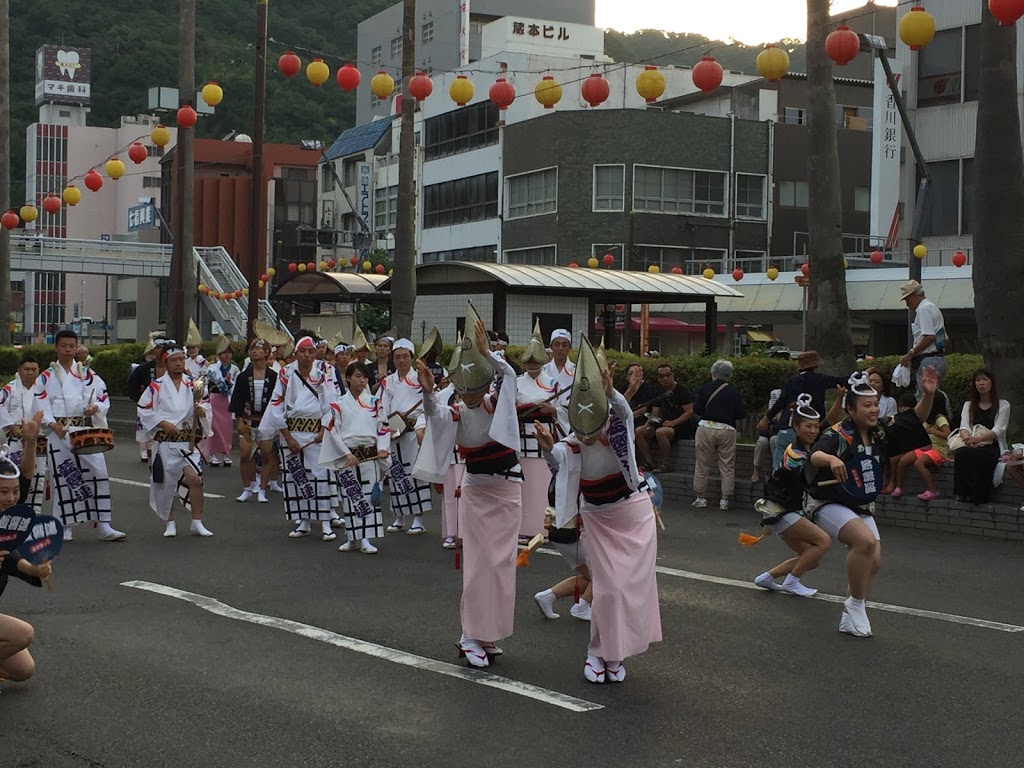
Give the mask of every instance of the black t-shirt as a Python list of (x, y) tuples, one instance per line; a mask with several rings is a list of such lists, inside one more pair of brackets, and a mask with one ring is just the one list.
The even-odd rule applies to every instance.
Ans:
[(660, 414), (663, 419), (668, 420), (674, 420), (681, 416), (684, 407), (693, 403), (693, 396), (689, 389), (682, 384), (677, 383), (672, 391), (658, 403), (654, 406), (660, 406)]
[[(0, 594), (1, 596), (6, 588), (9, 577), (13, 576), (21, 579), (34, 586), (41, 586), (42, 582), (38, 579), (26, 576), (17, 569), (17, 563), (12, 557), (7, 556), (0, 565)], [(20, 491), (19, 495), (18, 504), (23, 504), (27, 500), (31, 487), (31, 479), (21, 475), (19, 479), (19, 487)]]
[[(630, 399), (629, 403), (631, 410), (635, 410), (648, 403), (658, 395), (658, 391), (654, 385), (649, 382), (644, 381), (640, 386), (634, 396)], [(634, 427), (642, 426), (646, 421), (646, 415), (642, 414), (634, 418)]]
[(894, 457), (918, 449), (927, 449), (933, 447), (930, 438), (914, 409), (910, 409), (898, 413), (883, 420), (887, 443), (886, 449), (889, 456)]

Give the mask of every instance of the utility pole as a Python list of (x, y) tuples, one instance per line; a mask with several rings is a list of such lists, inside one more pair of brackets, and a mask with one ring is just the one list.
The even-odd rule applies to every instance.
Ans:
[[(10, 184), (11, 171), (10, 162), (10, 79), (9, 0), (0, 0), (0, 213), (7, 211), (11, 207)], [(11, 243), (10, 232), (4, 229), (0, 233), (0, 344), (7, 345), (11, 343), (11, 332), (8, 324), (11, 313), (11, 283), (10, 276), (11, 254)]]
[[(172, 255), (170, 294), (171, 329), (179, 343), (184, 343), (188, 330), (188, 319), (195, 316), (196, 286), (190, 267), (193, 252), (194, 186), (194, 128), (179, 128), (175, 153), (176, 194), (175, 199), (176, 216), (174, 220), (175, 234)], [(179, 105), (192, 104), (195, 92), (195, 54), (196, 0), (179, 0)]]
[(258, 287), (266, 253), (260, 249), (260, 237), (262, 229), (263, 197), (265, 186), (263, 175), (263, 156), (265, 113), (266, 52), (268, 32), (268, 0), (257, 0), (256, 12), (255, 69), (254, 113), (252, 135), (252, 164), (249, 233), (250, 254), (246, 272), (249, 286), (249, 293), (247, 309), (247, 340), (251, 341), (255, 335), (255, 322), (258, 317), (261, 292)]
[(415, 175), (415, 142), (414, 121), (415, 101), (408, 89), (410, 79), (415, 74), (416, 10), (415, 0), (403, 0), (403, 37), (401, 81), (402, 105), (399, 150), (399, 176), (395, 241), (394, 272), (391, 283), (391, 322), (403, 337), (411, 335), (413, 314), (416, 300), (416, 215), (417, 209)]

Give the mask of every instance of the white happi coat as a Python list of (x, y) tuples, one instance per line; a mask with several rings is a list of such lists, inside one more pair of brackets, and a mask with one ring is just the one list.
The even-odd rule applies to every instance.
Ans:
[[(77, 456), (71, 451), (70, 434), (86, 427), (69, 427), (65, 438), (61, 439), (52, 430), (48, 436), (49, 467), (53, 482), (53, 515), (61, 519), (65, 527), (88, 521), (110, 522), (111, 506), (109, 478), (103, 453)], [(70, 371), (64, 369), (56, 360), (37, 380), (32, 415), (39, 411), (43, 413), (43, 427), (62, 418), (82, 418), (87, 405), (95, 405), (99, 410), (91, 419), (92, 427), (106, 427), (106, 417), (110, 405), (105, 383), (98, 375), (76, 362), (72, 363)]]
[(208, 372), (209, 366), (208, 362), (200, 353), (194, 358), (186, 357), (185, 368), (185, 372), (194, 379), (199, 377)]
[[(33, 411), (34, 385), (30, 388), (25, 387), (21, 380), (20, 376), (16, 375), (11, 382), (0, 390), (0, 430), (7, 430), (12, 427), (17, 426), (30, 419)], [(41, 514), (45, 493), (46, 456), (37, 456), (32, 484), (26, 502), (35, 508)], [(7, 443), (11, 459), (19, 468), (24, 447), (22, 439), (11, 436), (8, 432)], [(30, 445), (29, 450), (36, 453), (36, 445)]]
[[(191, 430), (196, 414), (205, 437), (213, 436), (208, 393), (199, 404), (195, 403), (194, 380), (184, 373), (176, 386), (170, 375), (166, 373), (149, 385), (140, 398), (137, 408), (141, 431), (138, 436), (139, 442), (144, 443), (154, 440), (162, 422), (166, 421), (182, 429)], [(162, 482), (151, 482), (149, 497), (151, 509), (162, 519), (167, 520), (171, 512), (175, 494), (181, 499), (186, 511), (191, 512), (191, 505), (184, 479), (184, 472), (188, 466), (202, 479), (201, 457), (198, 448), (190, 448), (190, 440), (165, 440), (155, 442), (152, 463), (159, 459), (163, 466), (164, 478)]]
[(392, 438), (391, 454), (387, 467), (391, 497), (391, 507), (396, 516), (417, 515), (430, 511), (432, 504), (429, 483), (414, 481), (413, 472), (420, 450), (415, 430), (425, 427), (425, 419), (423, 407), (423, 393), (415, 370), (410, 370), (404, 377), (397, 372), (390, 374), (383, 380), (379, 393), (381, 400), (381, 417), (386, 425), (393, 415), (403, 416), (408, 422), (414, 423), (415, 429), (409, 429), (396, 439)]
[(559, 427), (563, 435), (567, 435), (571, 432), (568, 419), (568, 405), (571, 392), (571, 387), (574, 381), (576, 366), (572, 361), (567, 359), (564, 368), (559, 369), (554, 360), (548, 362), (542, 369), (542, 375), (554, 380), (559, 391), (565, 392), (557, 399), (558, 407), (557, 419)]

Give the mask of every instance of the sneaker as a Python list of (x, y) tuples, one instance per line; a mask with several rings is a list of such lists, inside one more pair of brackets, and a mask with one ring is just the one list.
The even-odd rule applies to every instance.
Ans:
[(237, 502), (246, 502), (252, 498), (253, 493), (250, 489), (246, 488), (236, 499)]
[(560, 618), (559, 614), (554, 612), (553, 608), (557, 599), (552, 591), (549, 589), (537, 593), (534, 597), (536, 603), (542, 615), (545, 619), (554, 620)]
[(466, 658), (469, 665), (475, 668), (486, 668), (489, 664), (489, 659), (487, 654), (481, 645), (477, 641), (464, 637), (457, 644), (460, 658)]
[(606, 681), (610, 683), (616, 683), (623, 682), (625, 678), (626, 672), (624, 665), (620, 662), (606, 662), (605, 670), (606, 672)]
[(757, 586), (770, 591), (782, 591), (782, 588), (768, 572), (764, 572), (753, 580), (753, 583)]
[(693, 508), (702, 509), (707, 508), (707, 499), (699, 497), (693, 501), (692, 506)]
[(591, 621), (592, 613), (592, 606), (581, 598), (580, 602), (573, 605), (570, 610), (570, 614), (575, 618), (587, 622)]
[(167, 538), (176, 537), (176, 525), (173, 520), (167, 522), (163, 537)]
[(585, 664), (584, 673), (585, 679), (590, 683), (600, 684), (605, 682), (606, 672), (603, 660), (589, 655)]
[(791, 574), (788, 574), (781, 587), (781, 591), (798, 596), (805, 597), (810, 597), (816, 594), (818, 590), (803, 585), (799, 578), (795, 577)]
[(728, 511), (730, 507), (730, 502), (726, 499), (721, 499), (719, 503), (719, 511)]
[(350, 540), (338, 547), (338, 551), (343, 552), (351, 552), (360, 550), (360, 543), (354, 540)]
[(191, 521), (190, 534), (203, 537), (212, 537), (214, 534), (206, 528), (201, 520), (195, 520)]
[(368, 554), (376, 554), (378, 550), (368, 539), (364, 539), (360, 542), (359, 549), (361, 553)]
[(840, 630), (859, 637), (871, 637), (872, 633), (871, 626), (867, 616), (866, 611), (863, 607), (858, 608), (853, 603), (853, 598), (848, 598), (844, 603), (844, 611), (843, 615), (848, 619), (847, 626), (844, 630), (844, 622), (841, 617)]
[(928, 502), (937, 499), (941, 496), (939, 492), (933, 492), (929, 490), (926, 490), (917, 496), (920, 501)]

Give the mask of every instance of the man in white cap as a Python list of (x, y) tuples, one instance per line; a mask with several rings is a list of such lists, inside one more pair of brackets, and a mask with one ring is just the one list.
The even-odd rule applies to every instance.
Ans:
[(572, 342), (572, 335), (567, 329), (557, 329), (552, 332), (550, 339), (551, 359), (543, 368), (544, 375), (555, 381), (559, 392), (565, 393), (557, 399), (558, 409), (558, 424), (563, 435), (568, 434), (569, 426), (567, 411), (570, 389), (574, 379), (576, 367), (568, 358)]
[(902, 300), (914, 315), (911, 324), (914, 340), (912, 348), (901, 358), (900, 362), (915, 372), (917, 389), (920, 396), (922, 371), (930, 367), (934, 368), (940, 380), (946, 371), (946, 364), (944, 358), (947, 340), (943, 316), (939, 308), (927, 298), (921, 284), (915, 280), (909, 280), (902, 285), (900, 291)]
[(471, 305), (466, 314), (467, 335), (455, 351), (449, 366), (451, 380), (463, 401), (451, 406), (437, 402), (433, 375), (424, 361), (418, 363), (428, 427), (415, 474), (431, 482), (444, 482), (454, 448), (465, 460), (459, 515), (459, 534), (463, 543), (463, 588), (460, 611), (463, 632), (457, 647), (472, 667), (488, 667), (490, 659), (504, 653), (495, 643), (512, 634), (514, 621), (517, 541), (521, 520), (521, 470), (518, 454), (520, 439), (515, 403), (515, 371), (497, 354), (490, 352), (486, 330)]
[(191, 516), (191, 534), (207, 538), (213, 535), (202, 523), (204, 501), (201, 457), (197, 446), (200, 436), (212, 434), (209, 398), (204, 385), (197, 389), (195, 380), (185, 373), (186, 352), (175, 341), (166, 341), (161, 351), (167, 373), (151, 383), (140, 399), (137, 408), (141, 429), (140, 442), (154, 441), (149, 499), (151, 508), (161, 519), (167, 521), (164, 537), (176, 537), (176, 524), (173, 518), (173, 504), (176, 495)]
[(38, 438), (29, 442), (23, 439), (22, 431), (26, 422), (31, 420), (35, 386), (39, 373), (39, 362), (28, 354), (21, 359), (16, 376), (0, 392), (0, 429), (6, 433), (6, 441), (12, 462), (20, 465), (25, 450), (35, 457), (34, 472), (26, 475), (31, 481), (25, 503), (31, 505), (38, 514), (42, 514), (42, 506), (45, 496), (46, 438)]
[(411, 369), (416, 347), (409, 339), (397, 339), (393, 346), (392, 357), (396, 370), (382, 380), (380, 392), (382, 417), (392, 428), (392, 443), (388, 475), (391, 509), (395, 520), (387, 527), (387, 532), (399, 532), (405, 529), (405, 518), (412, 516), (412, 522), (407, 532), (410, 536), (426, 533), (422, 517), (433, 508), (430, 483), (414, 479), (412, 474), (422, 440), (425, 426), (423, 406), (423, 393), (417, 372)]

